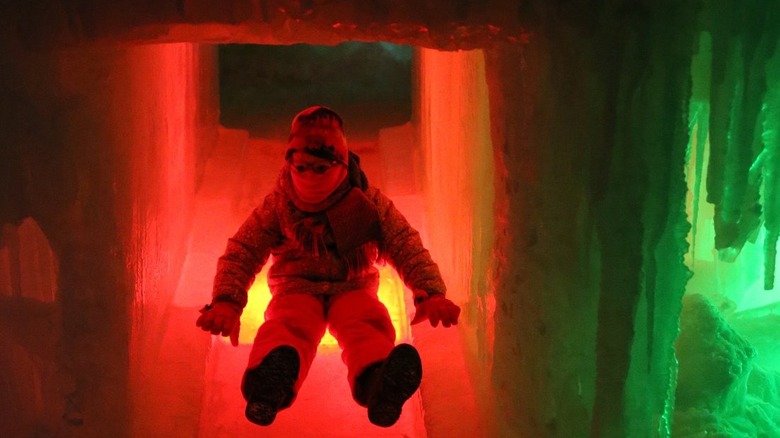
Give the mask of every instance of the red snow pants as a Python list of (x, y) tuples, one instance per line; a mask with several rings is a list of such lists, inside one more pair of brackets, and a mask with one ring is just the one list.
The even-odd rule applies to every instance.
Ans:
[(353, 395), (355, 380), (367, 366), (385, 359), (394, 347), (395, 333), (387, 308), (378, 300), (376, 288), (372, 287), (326, 296), (294, 293), (274, 295), (265, 312), (265, 321), (257, 331), (247, 369), (255, 368), (269, 352), (278, 346), (287, 345), (296, 348), (300, 358), (300, 371), (294, 389), (296, 395), (307, 375), (327, 326), (342, 350), (342, 359), (348, 370), (348, 379)]

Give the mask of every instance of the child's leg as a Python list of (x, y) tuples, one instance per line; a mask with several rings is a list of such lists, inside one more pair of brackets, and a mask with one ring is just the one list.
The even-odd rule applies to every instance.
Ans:
[(333, 296), (327, 315), (330, 331), (338, 341), (342, 350), (342, 358), (348, 369), (348, 379), (354, 397), (355, 391), (355, 378), (371, 364), (385, 360), (393, 348), (396, 334), (387, 309), (378, 299), (375, 288), (369, 290), (359, 290)]
[(258, 330), (250, 356), (248, 366), (248, 370), (257, 367), (270, 351), (279, 346), (286, 345), (293, 347), (298, 353), (300, 361), (300, 368), (297, 380), (293, 388), (296, 395), (305, 378), (313, 361), (320, 341), (324, 335), (326, 327), (323, 305), (321, 298), (305, 294), (281, 294), (273, 297), (269, 303), (265, 313), (265, 321)]

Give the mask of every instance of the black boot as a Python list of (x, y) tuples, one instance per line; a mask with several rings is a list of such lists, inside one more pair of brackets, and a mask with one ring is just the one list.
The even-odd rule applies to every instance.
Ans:
[(363, 394), (367, 394), (366, 401), (369, 419), (373, 424), (384, 427), (389, 427), (396, 423), (400, 416), (403, 405), (414, 393), (420, 385), (422, 374), (422, 367), (420, 358), (416, 349), (408, 344), (400, 344), (393, 349), (385, 361), (368, 367), (360, 376), (356, 382), (356, 398), (360, 404)]
[(274, 420), (279, 410), (290, 406), (294, 393), (293, 389), (300, 370), (300, 359), (296, 350), (290, 346), (281, 346), (271, 350), (258, 366), (246, 372), (242, 388), (242, 393), (247, 402), (245, 413), (248, 420), (256, 424), (264, 426), (270, 425)]
[(379, 361), (367, 366), (356, 379), (353, 396), (355, 400), (360, 406), (367, 407), (369, 399), (372, 393), (375, 392), (379, 381), (379, 374), (384, 361)]

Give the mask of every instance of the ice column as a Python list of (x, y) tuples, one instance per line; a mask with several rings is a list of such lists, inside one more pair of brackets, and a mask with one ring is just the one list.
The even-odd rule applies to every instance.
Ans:
[(708, 201), (715, 206), (715, 245), (721, 259), (731, 261), (738, 255), (746, 241), (754, 239), (761, 220), (761, 207), (759, 199), (760, 180), (757, 173), (749, 171), (759, 155), (760, 148), (756, 128), (767, 85), (765, 65), (772, 53), (776, 39), (776, 31), (770, 30), (775, 24), (763, 1), (753, 1), (748, 4), (722, 3), (719, 7), (734, 9), (712, 14), (712, 64), (710, 134), (710, 158), (707, 179)]
[(764, 150), (759, 161), (763, 169), (764, 182), (763, 199), (766, 234), (764, 244), (764, 288), (768, 290), (774, 288), (775, 262), (777, 254), (777, 243), (780, 232), (780, 198), (778, 194), (780, 187), (780, 144), (780, 125), (780, 56), (776, 52), (767, 68), (768, 88), (762, 114), (762, 125), (763, 131), (762, 138)]

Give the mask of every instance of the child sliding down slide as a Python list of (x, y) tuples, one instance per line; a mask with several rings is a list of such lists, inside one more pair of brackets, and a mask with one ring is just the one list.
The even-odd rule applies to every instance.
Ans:
[(247, 402), (246, 417), (255, 424), (270, 425), (279, 411), (291, 405), (313, 361), (319, 343), (327, 327), (339, 342), (354, 400), (366, 408), (369, 420), (375, 425), (388, 427), (396, 423), (406, 402), (418, 388), (422, 377), (421, 361), (416, 349), (408, 344), (395, 345), (395, 332), (387, 309), (377, 298), (379, 274), (374, 264), (382, 260), (394, 267), (413, 294), (416, 312), (412, 325), (427, 319), (435, 327), (441, 322), (445, 328), (457, 323), (461, 308), (445, 297), (446, 289), (438, 268), (423, 245), (418, 233), (385, 195), (371, 185), (361, 168), (358, 156), (348, 150), (341, 117), (328, 107), (316, 106), (300, 112), (293, 120), (284, 163), (274, 189), (251, 214), (228, 243), (225, 253), (219, 259), (211, 303), (202, 309), (196, 325), (216, 335), (229, 336), (233, 345), (237, 345), (241, 314), (247, 302), (247, 292), (257, 274), (272, 255), (274, 260), (267, 275), (272, 298), (265, 313), (265, 321), (258, 330), (242, 382), (242, 393)]

